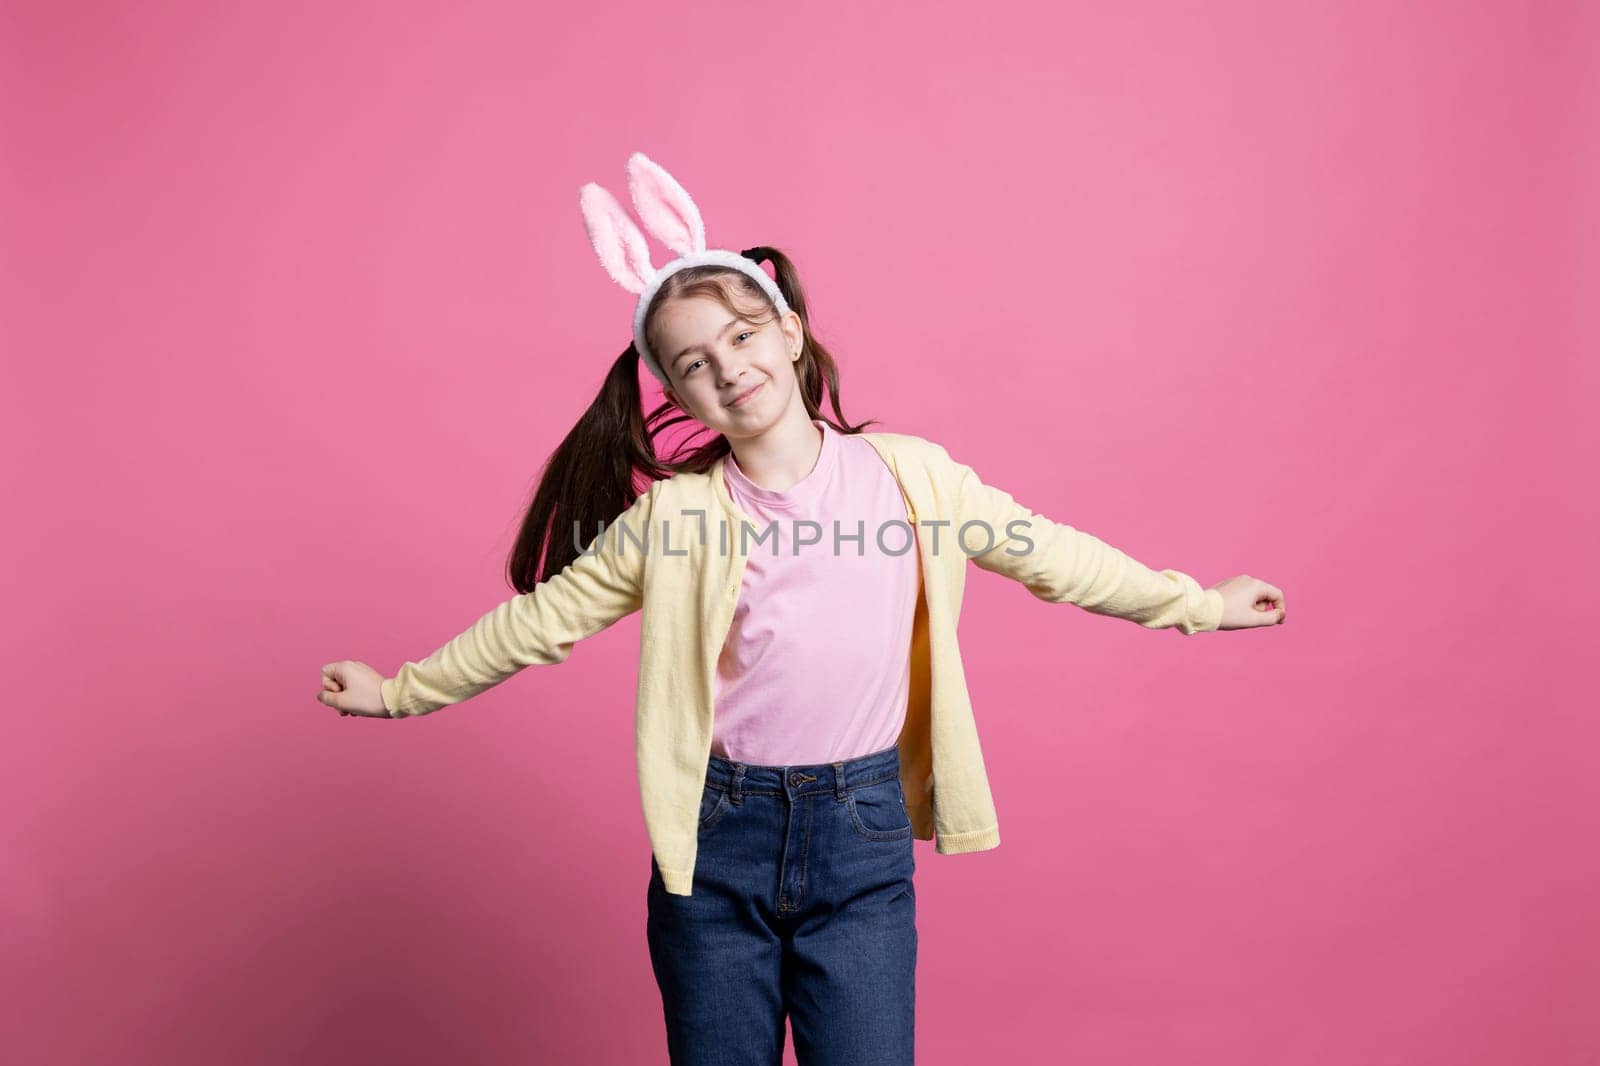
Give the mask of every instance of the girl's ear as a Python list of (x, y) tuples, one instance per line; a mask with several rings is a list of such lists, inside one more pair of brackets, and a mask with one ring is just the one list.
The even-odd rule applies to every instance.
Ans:
[(580, 189), (580, 206), (588, 235), (603, 266), (611, 277), (626, 290), (635, 294), (643, 293), (655, 271), (650, 261), (650, 253), (645, 237), (613, 195), (597, 183), (589, 182)]
[(791, 362), (797, 361), (803, 351), (804, 341), (804, 327), (797, 313), (791, 309), (783, 318), (781, 322), (786, 341), (789, 346)]
[(640, 152), (635, 152), (628, 158), (627, 169), (630, 191), (635, 210), (647, 229), (665, 245), (682, 256), (706, 250), (704, 225), (698, 208), (678, 181), (659, 165)]

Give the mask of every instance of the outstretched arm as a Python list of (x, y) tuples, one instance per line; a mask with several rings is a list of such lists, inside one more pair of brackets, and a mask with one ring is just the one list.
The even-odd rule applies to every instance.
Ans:
[(529, 591), (509, 599), (481, 616), (471, 627), (421, 661), (405, 663), (393, 677), (381, 681), (382, 702), (391, 717), (422, 715), (468, 698), (504, 680), (527, 666), (557, 664), (566, 660), (576, 642), (594, 634), (642, 607), (644, 552), (639, 545), (646, 535), (656, 488), (655, 484), (586, 546), (585, 554)]
[[(1224, 588), (1241, 580), (1237, 577), (1208, 590), (1186, 573), (1173, 569), (1154, 570), (1092, 535), (1033, 512), (1004, 491), (984, 483), (968, 465), (956, 463), (958, 478), (956, 533), (968, 522), (981, 522), (962, 539), (975, 550), (992, 538), (993, 547), (970, 558), (978, 567), (1016, 580), (1044, 601), (1072, 603), (1088, 611), (1133, 621), (1147, 628), (1176, 628), (1185, 635), (1236, 627), (1240, 619), (1230, 600), (1245, 594)], [(1256, 625), (1282, 619), (1258, 621), (1245, 620), (1245, 624)]]

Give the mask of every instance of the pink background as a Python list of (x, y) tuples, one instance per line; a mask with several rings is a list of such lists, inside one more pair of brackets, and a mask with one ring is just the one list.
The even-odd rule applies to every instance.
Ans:
[(643, 933), (649, 858), (632, 759), (637, 617), (467, 703), (409, 722), (341, 718), (314, 699), (322, 663), (352, 657), (392, 674), (510, 595), (501, 570), (533, 478), (627, 342), (631, 298), (606, 278), (583, 236), (576, 192), (589, 179), (623, 193), (626, 154), (646, 150), (700, 200), (713, 246), (779, 245), (800, 264), (820, 336), (841, 360), (846, 415), (929, 437), (1034, 508), (1208, 584), (1245, 572), (1286, 590), (1289, 625), (1187, 639), (1049, 604), (974, 568), (961, 636), (1005, 841), (995, 852), (947, 858), (919, 842), (919, 1063), (1406, 1064), (1600, 1063), (1600, 933), (1595, 701), (1579, 671), (1594, 649), (1595, 438), (1600, 18), (1584, 3), (759, 5), (88, 4), (29, 2), (0, 9), (0, 336), (4, 349), (8, 706), (0, 789), (0, 1046), (12, 1063), (663, 1063), (666, 1045)]

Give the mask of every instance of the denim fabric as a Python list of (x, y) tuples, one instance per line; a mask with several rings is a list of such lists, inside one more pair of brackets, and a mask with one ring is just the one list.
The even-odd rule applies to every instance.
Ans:
[(780, 1066), (788, 1017), (800, 1066), (908, 1066), (913, 1062), (914, 976), (917, 946), (912, 829), (899, 779), (899, 750), (893, 748), (832, 764), (765, 767), (710, 756), (701, 806), (692, 896), (667, 894), (653, 854), (647, 900), (647, 940), (664, 1010), (670, 1061), (676, 1066)]

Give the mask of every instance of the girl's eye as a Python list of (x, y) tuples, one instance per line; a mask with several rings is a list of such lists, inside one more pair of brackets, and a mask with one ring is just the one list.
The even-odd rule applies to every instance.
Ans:
[[(683, 369), (682, 374), (687, 375), (693, 371), (703, 360), (697, 360)], [(747, 330), (739, 333), (735, 337), (736, 342), (745, 337), (754, 335), (755, 330)]]

